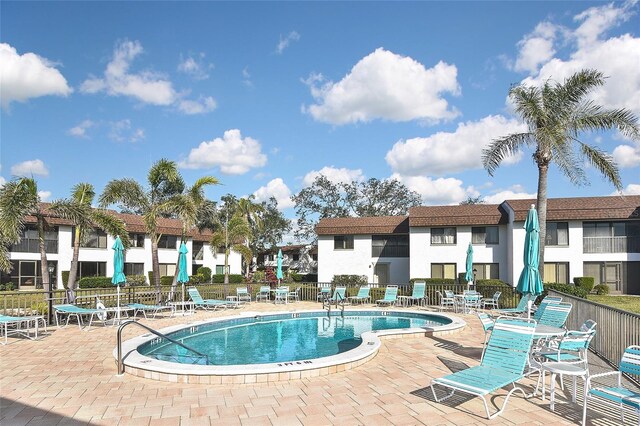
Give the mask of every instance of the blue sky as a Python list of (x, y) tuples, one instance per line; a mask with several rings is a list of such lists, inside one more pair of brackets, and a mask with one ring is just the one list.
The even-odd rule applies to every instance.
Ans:
[[(507, 104), (508, 87), (521, 82), (536, 84), (550, 77), (560, 81), (580, 68), (597, 68), (609, 76), (606, 87), (594, 94), (594, 100), (608, 107), (627, 107), (640, 116), (640, 6), (635, 2), (262, 2), (1, 2), (0, 17), (1, 183), (16, 175), (34, 175), (46, 201), (68, 196), (74, 183), (91, 182), (99, 193), (110, 179), (129, 177), (144, 182), (149, 166), (162, 157), (178, 162), (187, 183), (210, 173), (223, 184), (206, 192), (215, 201), (228, 192), (238, 196), (276, 197), (287, 218), (295, 216), (289, 197), (308, 185), (320, 171), (333, 180), (396, 177), (421, 195), (425, 204), (455, 204), (470, 196), (482, 196), (489, 202), (532, 196), (536, 192), (537, 170), (527, 150), (503, 165), (492, 178), (481, 168), (480, 151), (494, 138), (524, 129)], [(615, 133), (585, 135), (584, 139), (611, 153), (620, 165), (625, 193), (640, 193), (640, 142), (626, 140)], [(552, 169), (548, 188), (551, 197), (610, 195), (615, 189), (589, 169), (590, 186), (576, 187)]]

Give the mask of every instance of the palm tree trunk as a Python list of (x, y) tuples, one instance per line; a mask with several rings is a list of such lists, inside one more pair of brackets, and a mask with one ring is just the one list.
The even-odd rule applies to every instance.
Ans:
[(229, 248), (225, 248), (225, 260), (224, 269), (224, 284), (229, 284), (229, 268), (228, 264), (229, 254)]
[[(41, 261), (41, 277), (42, 281), (43, 289), (50, 290), (49, 286), (51, 285), (49, 280), (48, 265), (46, 250), (44, 230), (44, 221), (42, 217), (38, 214), (37, 221), (37, 226), (39, 242), (39, 249)], [(36, 281), (36, 288), (38, 287)]]
[(537, 195), (537, 206), (536, 206), (538, 215), (540, 228), (539, 255), (539, 272), (541, 280), (544, 282), (544, 254), (546, 238), (546, 227), (547, 205), (547, 185), (548, 163), (544, 164), (539, 164), (538, 190)]
[(158, 239), (156, 235), (150, 235), (151, 245), (152, 264), (153, 278), (154, 283), (149, 283), (154, 285), (157, 291), (156, 303), (161, 303), (161, 297), (160, 274), (159, 268), (158, 249)]
[(79, 251), (80, 245), (81, 231), (79, 227), (75, 227), (75, 236), (73, 248), (73, 253), (69, 273), (67, 286), (69, 290), (75, 291), (77, 278), (78, 268)]

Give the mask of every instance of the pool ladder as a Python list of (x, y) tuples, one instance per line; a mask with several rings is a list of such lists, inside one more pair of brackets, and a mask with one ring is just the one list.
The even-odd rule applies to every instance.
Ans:
[(122, 330), (126, 327), (131, 324), (135, 324), (157, 336), (181, 347), (202, 357), (206, 360), (208, 365), (208, 356), (201, 353), (192, 348), (189, 347), (180, 342), (169, 337), (139, 322), (132, 320), (127, 320), (118, 327), (117, 334), (117, 365), (118, 375), (124, 374), (124, 365), (122, 353)]
[[(336, 294), (336, 298), (337, 298), (335, 302), (336, 308), (340, 309), (342, 313), (343, 316), (344, 314), (344, 300), (346, 299), (339, 294)], [(331, 313), (331, 301), (328, 295), (324, 295), (323, 302), (323, 309), (327, 309), (329, 316)]]

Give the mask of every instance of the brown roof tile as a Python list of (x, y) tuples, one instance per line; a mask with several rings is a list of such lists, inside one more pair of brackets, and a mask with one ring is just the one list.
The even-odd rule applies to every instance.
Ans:
[(470, 205), (429, 206), (412, 207), (409, 211), (409, 226), (414, 227), (446, 226), (475, 225), (495, 225), (507, 223), (508, 217), (497, 204), (474, 204)]
[[(628, 195), (624, 196), (592, 197), (557, 198), (548, 199), (547, 204), (547, 221), (568, 220), (617, 220), (634, 218), (640, 220), (640, 195)], [(536, 203), (536, 199), (526, 199), (524, 200), (508, 200), (504, 202), (515, 211), (515, 221), (524, 221), (531, 205)]]
[(409, 231), (409, 222), (407, 216), (384, 216), (380, 217), (354, 217), (332, 218), (325, 218), (320, 220), (316, 227), (316, 231), (317, 235), (345, 235), (368, 234), (407, 234)]

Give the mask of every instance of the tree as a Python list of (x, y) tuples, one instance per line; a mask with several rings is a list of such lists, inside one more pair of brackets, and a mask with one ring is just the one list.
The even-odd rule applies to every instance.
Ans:
[(270, 199), (261, 203), (262, 211), (260, 214), (261, 220), (261, 227), (252, 227), (252, 231), (253, 235), (251, 248), (254, 253), (259, 253), (280, 243), (283, 239), (284, 235), (292, 229), (291, 221), (285, 218), (282, 212), (278, 208), (277, 200), (272, 196)]
[(130, 179), (118, 179), (109, 181), (99, 199), (100, 206), (104, 208), (113, 204), (121, 204), (123, 208), (143, 216), (146, 232), (150, 236), (152, 260), (153, 280), (160, 296), (160, 276), (158, 256), (158, 242), (162, 235), (158, 230), (158, 218), (170, 216), (177, 202), (172, 198), (184, 192), (185, 187), (184, 182), (177, 168), (176, 162), (162, 159), (153, 164), (147, 175), (147, 186), (146, 190), (137, 181)]
[(540, 276), (544, 279), (544, 250), (546, 235), (547, 193), (547, 179), (549, 167), (553, 162), (571, 182), (579, 185), (588, 183), (583, 167), (585, 160), (598, 171), (620, 191), (622, 185), (617, 165), (610, 155), (596, 147), (587, 144), (579, 139), (580, 133), (587, 132), (616, 129), (629, 138), (638, 139), (640, 135), (636, 117), (627, 109), (605, 109), (587, 98), (590, 92), (606, 83), (603, 74), (594, 70), (582, 70), (569, 77), (562, 83), (547, 80), (542, 87), (519, 85), (512, 87), (509, 92), (509, 97), (515, 105), (515, 110), (528, 126), (527, 132), (508, 135), (495, 140), (483, 150), (482, 159), (485, 168), (491, 176), (504, 159), (516, 153), (525, 146), (535, 148), (532, 158), (538, 167), (537, 207), (540, 224)]
[[(257, 203), (254, 203), (255, 197), (252, 195), (248, 197), (239, 199), (236, 208), (236, 213), (245, 218), (251, 232), (249, 234), (245, 239), (244, 245), (250, 250), (256, 233), (259, 232), (263, 225), (261, 215), (264, 211), (263, 206)], [(245, 258), (245, 263), (246, 271), (245, 276), (248, 280), (250, 276), (253, 257)]]
[(224, 283), (229, 284), (229, 256), (231, 250), (240, 253), (246, 259), (252, 259), (252, 253), (250, 249), (244, 245), (244, 241), (252, 234), (246, 218), (239, 214), (235, 214), (229, 219), (228, 210), (223, 209), (223, 219), (222, 228), (213, 233), (210, 244), (212, 253), (215, 255), (218, 247), (224, 247)]
[(460, 202), (460, 205), (467, 205), (484, 204), (484, 199), (480, 196), (475, 197), (469, 196), (464, 201)]
[(409, 208), (420, 204), (420, 197), (418, 193), (410, 190), (403, 184), (395, 179), (382, 181), (374, 178), (362, 182), (340, 183), (333, 183), (325, 176), (319, 175), (309, 187), (305, 188), (291, 198), (295, 204), (298, 228), (295, 232), (295, 236), (300, 240), (315, 240), (315, 226), (319, 219), (331, 217), (366, 216), (386, 216), (407, 214)]
[(88, 183), (79, 183), (72, 188), (71, 198), (52, 202), (49, 208), (51, 212), (72, 222), (75, 227), (74, 234), (73, 251), (68, 281), (68, 287), (71, 291), (75, 290), (78, 265), (79, 251), (82, 242), (86, 236), (86, 232), (96, 226), (111, 235), (122, 237), (123, 244), (127, 249), (129, 245), (128, 233), (124, 222), (103, 209), (93, 209), (92, 205), (95, 195), (94, 187)]
[(4, 184), (0, 190), (0, 232), (3, 249), (1, 251), (3, 260), (1, 261), (3, 270), (7, 272), (11, 272), (11, 264), (8, 259), (8, 245), (19, 242), (26, 225), (27, 216), (35, 216), (39, 243), (39, 249), (41, 265), (40, 272), (42, 279), (43, 288), (48, 289), (50, 285), (45, 240), (45, 231), (48, 226), (45, 213), (38, 192), (37, 182), (32, 178), (23, 177), (14, 179)]

